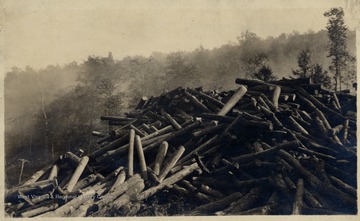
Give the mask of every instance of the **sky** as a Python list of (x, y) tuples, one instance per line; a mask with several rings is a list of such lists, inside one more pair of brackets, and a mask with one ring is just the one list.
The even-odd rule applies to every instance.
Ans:
[[(343, 6), (346, 16), (348, 5), (346, 1), (324, 0), (319, 0), (314, 3), (310, 1), (280, 0), (223, 0), (210, 0), (174, 1), (156, 0), (152, 1), (138, 0), (64, 0), (60, 1), (42, 0), (4, 0), (3, 9), (3, 51), (4, 69), (8, 71), (15, 66), (21, 68), (30, 66), (36, 69), (43, 68), (49, 65), (63, 65), (73, 61), (82, 62), (90, 55), (105, 56), (111, 51), (115, 59), (121, 59), (126, 56), (142, 55), (148, 56), (154, 51), (167, 53), (180, 50), (190, 51), (200, 46), (209, 49), (231, 42), (236, 42), (237, 37), (247, 30), (255, 33), (262, 38), (270, 36), (276, 37), (282, 33), (317, 31), (325, 28), (327, 20), (322, 14), (332, 7)], [(354, 29), (355, 24), (348, 15), (346, 22), (350, 29)]]

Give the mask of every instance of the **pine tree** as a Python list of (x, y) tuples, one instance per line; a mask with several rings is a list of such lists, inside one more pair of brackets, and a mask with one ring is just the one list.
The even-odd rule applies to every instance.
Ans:
[(344, 70), (346, 66), (346, 59), (349, 55), (347, 50), (346, 39), (347, 39), (346, 32), (347, 28), (344, 21), (344, 12), (342, 8), (332, 8), (323, 15), (329, 19), (326, 27), (328, 32), (328, 36), (330, 41), (329, 52), (328, 56), (332, 58), (331, 64), (329, 68), (334, 74), (335, 86), (335, 90), (340, 89), (341, 91), (341, 84)]
[(265, 65), (263, 65), (261, 69), (257, 72), (256, 71), (253, 75), (254, 78), (262, 80), (266, 82), (271, 81), (276, 79), (277, 78), (273, 76), (273, 72), (271, 68), (269, 66)]
[(293, 73), (294, 75), (300, 78), (303, 78), (310, 77), (311, 73), (311, 57), (310, 50), (308, 49), (304, 50), (303, 49), (297, 57), (297, 60), (299, 69), (294, 71), (293, 69)]
[(331, 78), (329, 76), (327, 71), (322, 69), (324, 68), (320, 65), (322, 64), (315, 64), (312, 69), (313, 73), (312, 74), (312, 79), (314, 83), (319, 83), (323, 84), (327, 88), (331, 86)]

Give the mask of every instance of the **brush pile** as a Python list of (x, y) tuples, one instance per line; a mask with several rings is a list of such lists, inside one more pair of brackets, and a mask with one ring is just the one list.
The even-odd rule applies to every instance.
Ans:
[(111, 129), (107, 135), (94, 130), (93, 135), (98, 137), (98, 148), (88, 156), (78, 153), (67, 152), (51, 165), (39, 171), (20, 185), (6, 190), (5, 209), (8, 216), (19, 217), (129, 216), (158, 215), (203, 215), (298, 214), (357, 214), (356, 97), (347, 93), (324, 90), (320, 84), (312, 84), (310, 79), (282, 80), (268, 83), (256, 80), (236, 79), (238, 89), (231, 91), (205, 91), (200, 88), (177, 88), (158, 97), (142, 98), (134, 110), (122, 116), (102, 116), (101, 120), (107, 121)]

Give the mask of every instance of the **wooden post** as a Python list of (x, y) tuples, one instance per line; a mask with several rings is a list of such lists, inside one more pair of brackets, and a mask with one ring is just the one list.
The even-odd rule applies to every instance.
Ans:
[(162, 142), (160, 146), (155, 160), (153, 172), (158, 176), (160, 173), (160, 169), (164, 159), (165, 159), (166, 154), (168, 149), (168, 144), (165, 140), (164, 142)]
[(133, 176), (134, 172), (133, 164), (134, 156), (134, 151), (135, 135), (135, 130), (131, 129), (130, 131), (129, 140), (128, 159), (128, 175), (129, 177)]
[(140, 166), (142, 174), (142, 178), (145, 180), (147, 180), (147, 168), (144, 153), (142, 145), (140, 136), (138, 135), (136, 135), (135, 138), (135, 142), (138, 155), (139, 159)]
[(89, 160), (89, 157), (85, 156), (83, 157), (82, 157), (80, 162), (79, 162), (78, 166), (70, 179), (70, 180), (65, 189), (66, 190), (69, 192), (71, 192), (75, 186), (80, 177), (84, 170)]
[(277, 86), (276, 86), (273, 92), (272, 101), (272, 102), (276, 108), (278, 108), (280, 93), (281, 95), (281, 87)]
[(24, 165), (26, 162), (30, 162), (27, 160), (23, 159), (19, 159), (20, 163), (21, 161), (21, 166), (20, 171), (19, 180), (18, 184), (22, 183), (21, 182), (22, 177), (23, 173)]

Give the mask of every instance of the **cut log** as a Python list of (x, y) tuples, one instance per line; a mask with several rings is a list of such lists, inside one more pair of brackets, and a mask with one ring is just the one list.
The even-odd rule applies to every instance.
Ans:
[(113, 192), (115, 188), (116, 188), (122, 184), (123, 184), (126, 178), (126, 174), (125, 170), (121, 170), (112, 186), (109, 190), (109, 193)]
[(216, 211), (218, 211), (225, 208), (227, 206), (233, 202), (239, 199), (244, 195), (240, 194), (242, 193), (236, 192), (216, 201), (200, 206), (194, 209), (189, 215), (197, 215), (210, 214)]
[(53, 166), (48, 177), (48, 180), (51, 180), (57, 177), (58, 176), (59, 166), (55, 164), (54, 166), (53, 164)]
[(82, 157), (80, 162), (79, 162), (78, 166), (70, 179), (70, 180), (65, 188), (66, 191), (71, 192), (75, 186), (83, 172), (89, 160), (89, 157), (85, 156), (83, 157)]
[(163, 116), (167, 119), (174, 128), (178, 130), (182, 129), (181, 125), (174, 119), (171, 115), (164, 111), (164, 109), (161, 109), (161, 112)]
[(303, 203), (304, 191), (304, 181), (301, 177), (300, 179), (298, 179), (296, 188), (297, 188), (296, 194), (295, 197), (295, 201), (293, 205), (293, 215), (300, 215), (302, 212)]
[(255, 202), (261, 198), (263, 190), (263, 187), (259, 186), (251, 189), (251, 190), (238, 200), (232, 203), (227, 209), (223, 210), (224, 214), (231, 215), (235, 215), (250, 208)]
[(167, 153), (168, 148), (168, 144), (165, 140), (164, 142), (162, 142), (160, 146), (155, 160), (153, 172), (158, 176), (160, 173), (160, 169)]
[(245, 86), (241, 85), (235, 92), (229, 100), (221, 110), (217, 114), (221, 116), (225, 116), (237, 103), (245, 94), (247, 92), (247, 88)]
[(181, 180), (185, 177), (192, 173), (194, 170), (198, 169), (198, 167), (197, 163), (194, 163), (189, 166), (186, 167), (180, 171), (176, 173), (170, 177), (164, 180), (161, 183), (154, 187), (152, 187), (146, 190), (139, 194), (138, 199), (139, 200), (141, 201), (146, 199), (165, 187), (173, 184)]
[(41, 207), (28, 211), (21, 213), (21, 217), (27, 217), (27, 218), (36, 216), (43, 213), (57, 209), (59, 207), (58, 203), (54, 202), (47, 204)]
[(52, 165), (49, 165), (47, 166), (42, 169), (38, 171), (34, 174), (27, 180), (21, 185), (24, 186), (25, 186), (29, 184), (35, 183), (41, 176), (52, 168)]
[(128, 158), (128, 176), (130, 177), (134, 175), (134, 168), (133, 164), (134, 158), (134, 153), (135, 135), (135, 130), (131, 129), (130, 132), (129, 137), (129, 141)]
[(142, 145), (140, 136), (136, 135), (135, 138), (135, 143), (139, 160), (142, 176), (143, 179), (146, 180), (147, 180), (147, 169), (146, 162)]
[(182, 155), (185, 151), (185, 147), (181, 146), (172, 154), (168, 161), (164, 166), (160, 173), (159, 177), (159, 181), (162, 182), (162, 181), (167, 175), (170, 171), (175, 165), (178, 161)]

